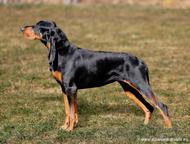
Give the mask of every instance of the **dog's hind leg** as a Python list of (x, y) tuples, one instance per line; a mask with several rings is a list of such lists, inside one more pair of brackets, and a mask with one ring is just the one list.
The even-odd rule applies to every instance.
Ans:
[(160, 113), (162, 116), (164, 120), (164, 123), (165, 127), (170, 128), (172, 127), (172, 123), (170, 118), (167, 105), (166, 105), (159, 101), (158, 100), (155, 96), (151, 90), (151, 88), (150, 87), (141, 91), (129, 82), (127, 81), (123, 82), (129, 85), (128, 86), (127, 88), (131, 88), (130, 87), (134, 89), (135, 90), (139, 93), (138, 97), (139, 99), (139, 96), (142, 96), (145, 101), (153, 107), (156, 107), (160, 112)]
[(172, 127), (172, 123), (170, 118), (167, 105), (163, 104), (162, 102), (158, 102), (156, 106), (159, 110), (164, 120), (164, 124), (166, 128), (171, 128)]
[(168, 110), (168, 106), (161, 102), (155, 97), (153, 93), (150, 93), (152, 94), (148, 96), (148, 97), (154, 106), (155, 107), (160, 111), (160, 113), (162, 116), (164, 120), (164, 126), (167, 128), (171, 128), (172, 127), (172, 123), (170, 118)]
[(129, 91), (125, 91), (128, 97), (131, 99), (144, 111), (145, 115), (144, 123), (145, 125), (148, 124), (151, 118), (152, 114), (154, 108), (150, 106), (148, 106), (152, 108), (149, 108), (141, 101), (132, 93)]
[(149, 122), (151, 118), (153, 110), (154, 112), (154, 107), (148, 102), (147, 102), (139, 92), (128, 84), (129, 83), (123, 82), (119, 82), (127, 95), (130, 99), (131, 99), (144, 111), (145, 115), (144, 123), (145, 125), (149, 123)]
[(155, 107), (160, 111), (160, 113), (162, 116), (164, 120), (164, 125), (166, 128), (170, 128), (172, 127), (172, 123), (170, 118), (167, 105), (166, 105), (158, 100), (157, 98), (153, 93), (151, 89), (151, 88), (146, 89), (148, 90), (144, 90), (144, 92), (141, 92), (143, 97), (146, 97), (144, 98), (148, 100), (146, 101), (150, 101), (153, 105)]

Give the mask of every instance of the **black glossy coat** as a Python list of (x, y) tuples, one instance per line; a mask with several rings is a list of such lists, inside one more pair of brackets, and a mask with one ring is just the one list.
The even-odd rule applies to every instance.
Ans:
[(97, 87), (105, 85), (116, 81), (120, 83), (127, 81), (134, 85), (138, 89), (143, 92), (147, 96), (151, 96), (152, 94), (151, 88), (149, 82), (148, 73), (148, 69), (145, 63), (140, 59), (130, 54), (126, 53), (122, 53), (99, 51), (92, 51), (85, 49), (79, 48), (74, 45), (70, 43), (68, 39), (62, 30), (56, 26), (55, 22), (44, 21), (40, 21), (34, 26), (34, 30), (38, 33), (42, 34), (43, 38), (41, 41), (46, 45), (49, 41), (51, 45), (49, 52), (49, 56), (48, 57), (51, 71), (60, 71), (62, 75), (63, 83), (59, 82), (66, 93), (70, 95), (74, 95), (78, 89)]

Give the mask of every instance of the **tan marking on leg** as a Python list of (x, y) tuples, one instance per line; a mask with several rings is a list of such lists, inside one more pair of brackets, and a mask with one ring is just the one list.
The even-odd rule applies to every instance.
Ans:
[[(150, 100), (153, 100), (151, 101), (152, 103), (149, 102), (149, 101), (144, 94), (143, 94), (133, 85), (128, 81), (123, 81), (125, 82), (138, 91), (143, 97), (146, 101), (154, 107), (154, 106), (159, 109), (159, 110), (161, 114), (164, 119), (164, 124), (166, 128), (171, 128), (172, 127), (172, 123), (170, 118), (164, 114), (164, 113), (158, 106), (158, 99), (157, 101), (156, 97), (152, 97), (154, 98)], [(145, 122), (146, 124), (146, 121)]]
[[(154, 102), (154, 100), (151, 101), (147, 99), (147, 97), (139, 90), (132, 84), (128, 81), (123, 81), (125, 82), (137, 91), (138, 91), (138, 92), (144, 99), (144, 100), (152, 106), (154, 106), (152, 107), (156, 106), (156, 104), (155, 106), (156, 102)], [(155, 100), (155, 101), (156, 101), (157, 100)]]
[(172, 128), (172, 122), (170, 118), (171, 117), (166, 116), (162, 110), (160, 110), (162, 109), (157, 106), (158, 110), (159, 108), (160, 113), (162, 116), (164, 120), (164, 124), (165, 128)]
[(71, 98), (70, 109), (70, 122), (69, 131), (72, 131), (74, 129), (75, 121), (75, 108), (74, 104), (75, 98), (73, 97)]
[(138, 100), (134, 94), (128, 91), (126, 91), (127, 96), (131, 99), (144, 111), (145, 115), (145, 117), (144, 124), (148, 124), (151, 117), (151, 113), (143, 103), (139, 100)]
[(69, 127), (70, 123), (70, 109), (68, 99), (66, 95), (64, 95), (64, 106), (66, 115), (65, 119), (65, 123), (64, 124), (61, 128), (65, 129), (66, 131)]
[(75, 115), (75, 128), (77, 126), (78, 122), (78, 109), (77, 100), (75, 98), (74, 105), (75, 111), (74, 109)]
[(152, 113), (151, 112), (147, 112), (145, 113), (145, 117), (144, 124), (147, 125), (148, 124), (152, 116)]

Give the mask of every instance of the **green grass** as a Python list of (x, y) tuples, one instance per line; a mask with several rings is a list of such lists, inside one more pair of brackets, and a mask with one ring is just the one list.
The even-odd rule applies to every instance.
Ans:
[[(190, 57), (189, 53), (190, 47), (190, 23), (189, 19), (190, 13), (189, 9), (178, 10), (176, 9), (166, 9), (158, 7), (120, 6), (103, 6), (99, 5), (95, 6), (65, 6), (38, 5), (34, 6), (30, 5), (6, 6), (0, 5), (0, 72), (0, 143), (34, 143), (32, 144), (74, 143), (144, 143), (140, 138), (189, 138), (190, 142), (190, 73)], [(119, 51), (132, 53), (145, 60), (149, 67), (151, 84), (156, 94), (164, 102), (169, 106), (174, 128), (170, 129), (163, 128), (162, 119), (156, 110), (154, 114), (151, 123), (147, 126), (143, 126), (144, 115), (138, 107), (130, 100), (126, 97), (117, 83), (112, 84), (104, 87), (79, 91), (78, 95), (79, 111), (79, 125), (73, 132), (69, 133), (59, 129), (64, 121), (64, 114), (62, 93), (58, 85), (48, 71), (47, 50), (40, 42), (25, 40), (19, 30), (19, 25), (30, 25), (42, 19), (47, 19), (54, 20), (65, 32), (71, 41), (81, 47), (85, 47), (94, 50)]]

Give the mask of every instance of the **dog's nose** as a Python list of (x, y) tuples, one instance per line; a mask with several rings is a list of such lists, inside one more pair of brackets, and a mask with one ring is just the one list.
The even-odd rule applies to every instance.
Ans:
[(25, 29), (23, 26), (20, 26), (20, 30), (22, 33)]

